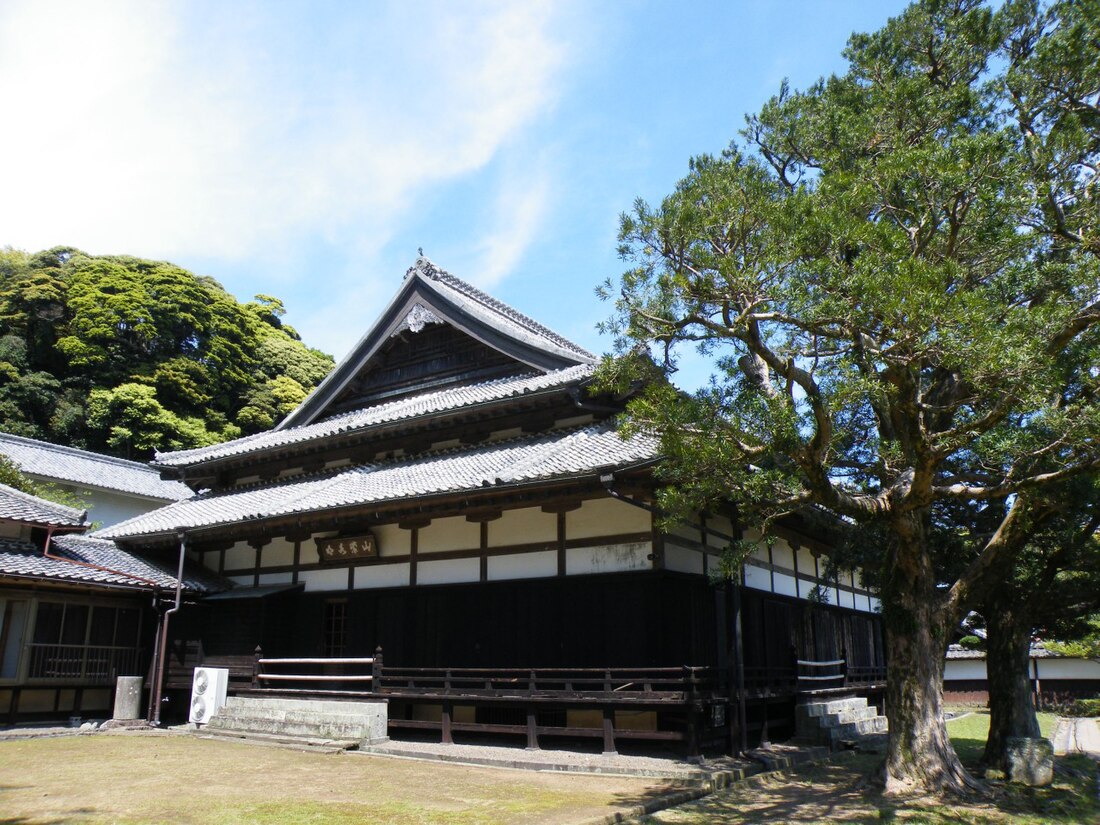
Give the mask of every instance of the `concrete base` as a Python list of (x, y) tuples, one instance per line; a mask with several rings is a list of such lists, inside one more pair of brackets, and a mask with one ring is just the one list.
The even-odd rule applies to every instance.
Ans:
[(1032, 786), (1048, 786), (1053, 780), (1053, 746), (1049, 740), (1040, 738), (1012, 737), (1007, 740), (1006, 745), (1007, 777), (1010, 781)]
[(230, 697), (225, 705), (208, 723), (205, 729), (212, 732), (239, 733), (257, 733), (287, 737), (334, 740), (356, 740), (365, 746), (387, 741), (388, 707), (386, 701), (349, 701), (238, 697)]

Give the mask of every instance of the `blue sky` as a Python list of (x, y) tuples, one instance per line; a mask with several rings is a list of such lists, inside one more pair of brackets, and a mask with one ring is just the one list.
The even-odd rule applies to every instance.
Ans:
[(169, 260), (216, 279), (243, 301), (260, 292), (281, 297), (304, 341), (340, 357), (354, 343), (393, 293), (420, 246), (432, 260), (598, 353), (611, 347), (594, 328), (611, 310), (594, 296), (594, 286), (624, 269), (615, 252), (618, 215), (638, 197), (656, 201), (673, 188), (693, 154), (719, 152), (787, 77), (796, 89), (844, 66), (841, 53), (850, 32), (876, 29), (906, 4), (889, 0), (714, 2), (411, 2), (204, 2), (4, 0), (0, 5), (0, 94), (7, 124), (0, 132), (0, 244), (33, 251), (64, 243), (95, 253), (123, 253)]

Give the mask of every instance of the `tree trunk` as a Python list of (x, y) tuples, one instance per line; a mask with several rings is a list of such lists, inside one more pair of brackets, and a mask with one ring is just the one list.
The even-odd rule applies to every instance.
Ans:
[(1028, 673), (1031, 626), (1027, 610), (1014, 598), (1012, 589), (1000, 589), (988, 599), (982, 609), (987, 623), (987, 681), (989, 697), (990, 726), (983, 760), (988, 766), (1005, 769), (1005, 740), (1010, 737), (1027, 737), (1036, 738), (1040, 736)]
[(938, 590), (930, 556), (925, 546), (923, 525), (914, 523), (917, 517), (910, 515), (908, 524), (898, 526), (902, 544), (891, 556), (883, 590), (884, 624), (887, 660), (886, 715), (890, 724), (884, 771), (885, 790), (889, 794), (905, 794), (913, 792), (966, 794), (983, 787), (962, 765), (948, 737), (943, 710), (943, 676), (948, 630), (956, 620), (944, 606), (942, 592)]

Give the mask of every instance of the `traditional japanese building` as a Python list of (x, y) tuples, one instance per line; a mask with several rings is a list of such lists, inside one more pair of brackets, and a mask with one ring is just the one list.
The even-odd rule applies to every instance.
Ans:
[[(355, 657), (384, 649), (387, 668), (531, 670), (597, 668), (607, 673), (606, 692), (627, 689), (611, 682), (613, 669), (666, 669), (689, 674), (694, 705), (668, 725), (655, 702), (603, 713), (603, 727), (721, 742), (755, 736), (789, 726), (798, 682), (797, 659), (843, 660), (852, 674), (864, 667), (867, 686), (883, 665), (875, 599), (852, 575), (826, 576), (826, 534), (794, 518), (748, 560), (741, 586), (712, 582), (719, 556), (734, 538), (757, 535), (720, 511), (668, 532), (659, 529), (653, 510), (653, 469), (659, 460), (655, 439), (619, 437), (613, 420), (627, 399), (591, 393), (596, 356), (420, 257), (376, 322), (323, 383), (275, 430), (210, 447), (158, 455), (153, 465), (197, 492), (193, 497), (100, 531), (124, 548), (173, 557), (182, 542), (191, 557), (237, 584), (233, 590), (173, 618), (173, 637), (215, 658), (249, 654), (259, 645), (268, 657)], [(521, 728), (499, 688), (499, 707), (488, 700), (432, 700), (390, 693), (390, 726), (444, 724), (471, 730)], [(570, 701), (527, 716), (528, 736), (553, 727), (578, 732), (600, 721), (578, 688)], [(732, 702), (744, 708), (745, 722), (731, 726)]]
[[(160, 602), (173, 598), (178, 581), (167, 565), (144, 559), (117, 546), (114, 542), (80, 535), (88, 528), (85, 512), (0, 485), (0, 721), (11, 722), (78, 716), (104, 718), (109, 712), (117, 676), (145, 676), (149, 668)], [(215, 576), (189, 568), (180, 589), (189, 600), (225, 588)]]
[(31, 480), (46, 483), (79, 499), (87, 509), (88, 524), (107, 526), (192, 495), (190, 489), (179, 482), (161, 479), (158, 472), (146, 464), (70, 447), (0, 432), (0, 455), (6, 456)]

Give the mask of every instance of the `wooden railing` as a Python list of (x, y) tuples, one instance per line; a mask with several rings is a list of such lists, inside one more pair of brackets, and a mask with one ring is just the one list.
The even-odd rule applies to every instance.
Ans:
[[(641, 668), (525, 668), (385, 667), (380, 647), (373, 657), (339, 658), (267, 658), (257, 648), (251, 693), (344, 698), (385, 697), (390, 703), (390, 727), (439, 729), (442, 742), (451, 743), (454, 731), (526, 735), (529, 748), (538, 748), (540, 736), (602, 737), (605, 751), (614, 751), (617, 737), (686, 741), (690, 753), (698, 753), (706, 703), (714, 703), (714, 672), (711, 668), (691, 667)], [(644, 729), (617, 729), (616, 710), (652, 713), (653, 725)], [(571, 721), (571, 711), (598, 711), (598, 728)], [(425, 718), (410, 709), (425, 706), (436, 706), (439, 718)], [(461, 720), (455, 718), (455, 708), (469, 709)]]
[(381, 670), (382, 660), (380, 648), (374, 657), (264, 658), (261, 649), (257, 647), (255, 657), (252, 684), (253, 689), (276, 691), (283, 693), (300, 693), (354, 696), (373, 690)]
[(28, 679), (59, 679), (109, 683), (120, 675), (134, 675), (138, 674), (139, 650), (131, 647), (70, 645), (33, 643), (29, 645)]

